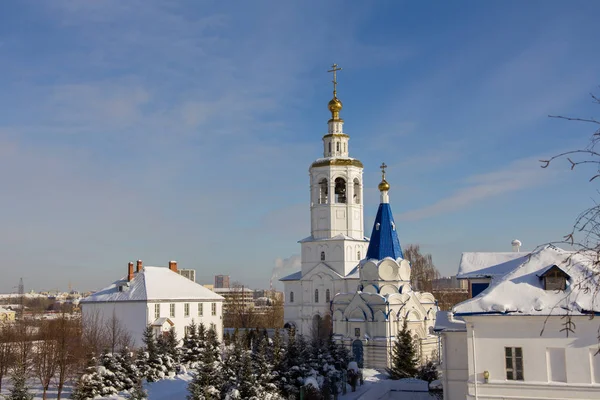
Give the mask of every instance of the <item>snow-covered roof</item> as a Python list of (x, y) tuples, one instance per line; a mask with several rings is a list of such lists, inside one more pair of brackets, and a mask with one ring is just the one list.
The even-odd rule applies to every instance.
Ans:
[[(281, 278), (280, 277), (279, 281), (298, 281), (302, 279), (302, 272), (301, 270)], [(337, 276), (341, 277), (341, 279), (358, 279), (360, 278), (359, 273), (359, 265), (358, 265), (350, 271), (347, 275), (342, 277), (336, 273), (336, 277)]]
[(522, 263), (524, 259), (530, 253), (512, 252), (464, 252), (461, 258), (457, 275), (457, 279), (480, 278), (491, 278), (504, 275), (512, 270)]
[(305, 238), (297, 242), (300, 243), (310, 242), (317, 241), (324, 241), (345, 240), (350, 240), (355, 241), (368, 242), (369, 238), (365, 237), (361, 238), (354, 238), (344, 234), (339, 234), (335, 236), (330, 238), (323, 238), (317, 239), (312, 236), (312, 235)]
[[(533, 252), (528, 256), (514, 260), (517, 264), (513, 270), (498, 280), (477, 296), (455, 306), (453, 312), (457, 315), (482, 314), (546, 315), (577, 315), (600, 312), (600, 300), (596, 294), (596, 289), (600, 284), (598, 269), (594, 264), (594, 259), (590, 255), (567, 251), (549, 245)], [(570, 276), (565, 290), (545, 290), (543, 281), (539, 275), (549, 267), (555, 265)]]
[(250, 293), (254, 293), (254, 290), (250, 289), (246, 287), (233, 287), (229, 288), (213, 288), (214, 293), (238, 293), (244, 291), (242, 292)]
[(1, 307), (0, 308), (0, 313), (15, 313), (15, 311), (11, 310)]
[(301, 270), (287, 276), (283, 277), (278, 280), (282, 281), (290, 281), (301, 280), (302, 276), (302, 272)]
[(434, 331), (439, 332), (443, 331), (446, 332), (457, 332), (466, 331), (466, 323), (462, 318), (458, 317), (454, 317), (452, 313), (447, 311), (438, 311), (436, 314), (436, 318), (435, 322)]
[(381, 260), (387, 257), (394, 259), (403, 258), (402, 251), (398, 237), (395, 223), (393, 217), (391, 208), (389, 203), (380, 203), (374, 223), (372, 232), (367, 252), (366, 258)]
[[(166, 267), (162, 267), (144, 266), (141, 272), (135, 274), (131, 282), (128, 282), (126, 277), (116, 281), (107, 287), (81, 300), (81, 303), (102, 302), (137, 301), (178, 300), (213, 300), (217, 301), (225, 299), (223, 297), (175, 272)], [(118, 288), (123, 285), (125, 286), (121, 292)]]

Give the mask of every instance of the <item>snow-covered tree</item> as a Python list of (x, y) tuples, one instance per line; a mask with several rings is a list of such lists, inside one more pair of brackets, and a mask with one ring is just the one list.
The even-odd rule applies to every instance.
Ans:
[[(194, 380), (188, 386), (189, 393), (188, 400), (217, 400), (221, 398), (221, 391), (223, 384), (223, 367), (217, 335), (214, 329), (210, 329), (206, 334), (202, 352), (200, 353), (201, 357), (196, 364)], [(202, 325), (202, 335), (204, 338), (204, 329)]]
[(8, 394), (5, 398), (7, 400), (33, 400), (33, 394), (31, 394), (27, 385), (27, 369), (23, 363), (17, 363), (14, 367), (11, 377), (13, 385)]
[(148, 326), (143, 335), (143, 342), (145, 346), (143, 347), (142, 351), (138, 352), (138, 356), (136, 363), (142, 376), (146, 378), (148, 382), (154, 382), (163, 379), (167, 376), (173, 376), (175, 373), (175, 364), (172, 358), (167, 354), (162, 353), (159, 348), (157, 341), (151, 326)]
[(157, 342), (160, 354), (167, 355), (177, 364), (180, 361), (180, 350), (178, 346), (179, 342), (176, 332), (175, 328), (171, 327), (169, 331), (164, 334), (160, 336)]
[(411, 333), (408, 329), (407, 322), (405, 319), (402, 329), (398, 333), (392, 349), (392, 354), (391, 367), (387, 369), (391, 379), (398, 379), (415, 377), (417, 373), (417, 356), (416, 351)]
[(97, 359), (91, 355), (88, 358), (88, 362), (83, 374), (80, 377), (76, 385), (71, 394), (71, 399), (78, 400), (84, 400), (91, 399), (102, 394), (103, 381), (101, 376), (98, 374), (97, 365)]
[(433, 361), (429, 360), (427, 363), (419, 367), (416, 377), (419, 379), (424, 380), (430, 383), (435, 380), (439, 379), (438, 371)]

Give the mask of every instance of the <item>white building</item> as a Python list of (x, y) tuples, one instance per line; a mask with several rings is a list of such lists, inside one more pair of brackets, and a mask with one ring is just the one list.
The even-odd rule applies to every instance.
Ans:
[[(500, 278), (492, 279), (489, 287), (475, 297), (457, 305), (448, 318), (439, 318), (435, 328), (442, 335), (442, 369), (444, 377), (444, 399), (497, 399), (501, 398), (528, 399), (600, 399), (600, 356), (595, 355), (598, 350), (598, 321), (590, 318), (600, 311), (600, 302), (596, 295), (600, 284), (593, 256), (566, 251), (552, 246), (547, 246), (529, 254), (498, 264), (499, 256), (495, 253), (489, 253), (489, 264), (483, 263), (483, 252), (478, 256), (482, 270), (493, 271), (506, 267), (505, 262), (513, 263), (512, 270)], [(474, 275), (478, 272), (473, 268), (470, 272)]]
[(364, 236), (362, 162), (349, 156), (349, 136), (343, 132), (343, 121), (339, 114), (343, 105), (336, 95), (335, 76), (333, 99), (327, 104), (332, 116), (328, 123), (328, 133), (323, 136), (323, 157), (313, 162), (309, 169), (310, 185), (311, 235), (301, 241), (301, 270), (280, 280), (284, 282), (286, 300), (284, 310), (285, 325), (295, 327), (298, 333), (306, 335), (321, 334), (320, 327), (332, 324), (334, 337), (352, 347), (356, 358), (367, 367), (388, 367), (391, 346), (399, 326), (407, 319), (411, 330), (418, 340), (423, 359), (431, 357), (437, 346), (437, 338), (429, 334), (429, 328), (433, 328), (437, 307), (432, 294), (412, 292), (410, 285), (410, 265), (403, 257), (388, 199), (389, 184), (384, 180), (380, 185), (382, 200), (375, 222), (371, 242)]
[(142, 335), (148, 325), (153, 325), (157, 335), (174, 327), (179, 339), (183, 338), (187, 326), (194, 322), (203, 324), (208, 328), (214, 326), (219, 337), (222, 338), (222, 309), (223, 297), (177, 273), (177, 263), (173, 261), (169, 262), (169, 267), (142, 266), (142, 261), (138, 261), (135, 272), (133, 263), (129, 262), (127, 274), (124, 278), (117, 280), (107, 287), (81, 300), (80, 305), (84, 319), (96, 313), (106, 321), (116, 317), (132, 336), (136, 347), (142, 345)]
[(390, 186), (385, 179), (385, 172), (379, 187), (381, 194), (381, 201), (375, 220), (366, 256), (359, 264), (360, 283), (357, 291), (348, 293), (340, 293), (335, 296), (332, 303), (333, 317), (333, 331), (336, 339), (342, 341), (352, 348), (355, 358), (364, 360), (364, 365), (373, 368), (387, 368), (391, 362), (391, 350), (396, 335), (406, 321), (411, 332), (421, 361), (437, 358), (438, 342), (437, 338), (432, 332), (438, 307), (432, 294), (413, 291), (410, 282), (411, 269), (408, 261), (404, 259), (390, 205), (388, 193)]
[(342, 131), (344, 122), (339, 115), (342, 105), (334, 89), (334, 98), (327, 104), (332, 116), (328, 123), (328, 133), (323, 136), (323, 157), (316, 160), (309, 168), (310, 186), (311, 235), (301, 241), (301, 270), (281, 279), (285, 287), (285, 297), (284, 320), (288, 326), (293, 325), (299, 334), (310, 335), (316, 323), (330, 314), (330, 303), (336, 293), (344, 293), (355, 292), (359, 282), (358, 263), (365, 255), (369, 240), (364, 237), (363, 224), (363, 164), (357, 159), (349, 157), (349, 136)]

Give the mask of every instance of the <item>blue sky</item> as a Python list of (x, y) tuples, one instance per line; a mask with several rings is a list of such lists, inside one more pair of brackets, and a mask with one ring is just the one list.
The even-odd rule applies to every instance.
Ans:
[(509, 251), (511, 239), (519, 238), (526, 248), (563, 237), (581, 208), (591, 205), (597, 188), (587, 182), (587, 170), (569, 172), (566, 162), (541, 170), (538, 159), (585, 144), (594, 127), (547, 118), (548, 113), (589, 117), (598, 113), (588, 94), (598, 93), (597, 2), (504, 1), (492, 2), (361, 2), (75, 1), (7, 1), (0, 5), (0, 217), (0, 252), (3, 263), (0, 291), (12, 291), (22, 276), (28, 289), (98, 288), (124, 274), (128, 261), (140, 258), (148, 265), (163, 265), (175, 258), (182, 268), (196, 268), (199, 281), (210, 283), (214, 274), (223, 273), (252, 287), (268, 287), (273, 268), (294, 269), (300, 248), (296, 241), (309, 235), (308, 165), (321, 155), (321, 141), (329, 116), (326, 105), (331, 97), (331, 77), (325, 72), (333, 62), (340, 64), (339, 91), (352, 155), (365, 164), (365, 231), (369, 234), (378, 203), (379, 164), (389, 164), (390, 196), (402, 244), (420, 243), (444, 275), (454, 274), (462, 251)]

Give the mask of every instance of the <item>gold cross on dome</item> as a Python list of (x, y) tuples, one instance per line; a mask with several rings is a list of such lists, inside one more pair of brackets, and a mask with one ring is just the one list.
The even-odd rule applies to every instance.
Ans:
[(338, 68), (338, 65), (334, 63), (331, 67), (333, 69), (326, 71), (328, 72), (332, 72), (333, 74), (333, 82), (332, 80), (334, 87), (333, 85), (334, 91), (333, 89), (334, 97), (336, 97), (337, 79), (337, 71), (341, 71), (342, 69), (343, 68)]
[(384, 180), (385, 178), (385, 170), (388, 166), (384, 163), (383, 162), (381, 166), (380, 167), (380, 168), (382, 171), (382, 176)]

